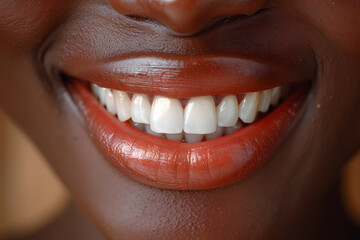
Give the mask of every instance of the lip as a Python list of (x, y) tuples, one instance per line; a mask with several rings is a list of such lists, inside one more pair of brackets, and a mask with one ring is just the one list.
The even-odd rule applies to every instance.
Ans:
[[(104, 109), (89, 90), (87, 84), (94, 83), (102, 87), (129, 92), (163, 96), (180, 99), (203, 95), (228, 95), (259, 91), (290, 83), (303, 83), (313, 80), (316, 75), (316, 63), (312, 49), (303, 35), (305, 31), (300, 22), (278, 11), (267, 11), (252, 18), (237, 20), (189, 37), (181, 37), (170, 35), (164, 28), (153, 28), (148, 25), (133, 25), (139, 29), (148, 29), (140, 35), (136, 34), (127, 39), (126, 34), (134, 22), (128, 22), (129, 26), (123, 29), (116, 28), (106, 15), (98, 19), (102, 23), (104, 34), (108, 41), (104, 42), (95, 38), (97, 31), (93, 24), (88, 24), (89, 28), (83, 29), (76, 25), (71, 28), (64, 28), (62, 34), (48, 49), (44, 57), (46, 69), (49, 75), (63, 74), (70, 79), (67, 88), (74, 102), (83, 116), (90, 136), (108, 161), (124, 174), (142, 183), (159, 188), (185, 190), (209, 189), (223, 186), (239, 181), (257, 169), (274, 154), (289, 130), (307, 94), (306, 89), (300, 88), (283, 103), (262, 119), (226, 136), (214, 140), (197, 143), (180, 143), (152, 136), (136, 129), (127, 123), (122, 123)], [(73, 35), (77, 30), (82, 35)]]
[[(127, 28), (120, 28), (111, 21), (111, 11), (97, 20), (102, 28), (102, 35), (106, 37), (106, 41), (98, 38), (98, 26), (89, 20), (83, 20), (82, 25), (88, 25), (85, 29), (75, 24), (71, 27), (64, 27), (63, 32), (56, 40), (52, 40), (44, 57), (48, 74), (53, 75), (61, 73), (71, 77), (95, 83), (100, 86), (132, 93), (139, 93), (164, 96), (181, 99), (201, 95), (223, 95), (243, 93), (262, 90), (285, 84), (304, 81), (313, 79), (316, 74), (316, 63), (314, 54), (308, 40), (303, 33), (308, 31), (295, 19), (279, 11), (268, 10), (249, 18), (232, 20), (201, 33), (186, 37), (173, 36), (165, 29), (142, 23), (131, 21), (127, 18), (122, 19)], [(130, 30), (136, 28), (141, 29), (140, 34), (131, 34)], [(82, 32), (74, 36), (73, 32)]]
[(166, 56), (159, 54), (155, 55), (136, 57), (128, 57), (111, 62), (96, 64), (77, 65), (67, 70), (65, 74), (81, 79), (89, 81), (103, 87), (120, 90), (133, 93), (140, 93), (152, 95), (159, 95), (179, 99), (183, 99), (201, 95), (228, 95), (259, 91), (272, 88), (280, 85), (301, 82), (305, 79), (309, 79), (312, 73), (306, 70), (304, 65), (289, 66), (284, 64), (264, 63), (257, 61), (237, 57), (221, 56)]
[(281, 143), (283, 138), (301, 107), (307, 92), (305, 87), (299, 88), (283, 103), (262, 119), (231, 134), (214, 140), (197, 143), (180, 143), (164, 139), (147, 134), (133, 127), (127, 122), (121, 122), (102, 107), (84, 82), (76, 80), (71, 80), (67, 87), (75, 103), (84, 117), (87, 126), (94, 141), (107, 160), (117, 169), (124, 174), (144, 184), (159, 188), (181, 190), (190, 190), (211, 189), (231, 184), (241, 180), (258, 168), (270, 157)]

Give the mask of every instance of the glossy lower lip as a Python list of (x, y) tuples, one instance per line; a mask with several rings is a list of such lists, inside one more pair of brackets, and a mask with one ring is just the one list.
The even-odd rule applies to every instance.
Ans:
[(283, 137), (289, 128), (301, 106), (306, 94), (305, 88), (300, 88), (272, 112), (262, 119), (229, 135), (214, 140), (197, 143), (180, 143), (164, 139), (147, 134), (133, 127), (126, 122), (122, 123), (104, 109), (83, 82), (74, 80), (69, 83), (68, 89), (75, 103), (84, 117), (87, 126), (94, 141), (107, 160), (117, 169), (126, 175), (144, 184), (159, 188), (182, 190), (192, 190), (209, 189), (224, 186), (239, 181), (260, 167), (271, 156), (282, 141)]

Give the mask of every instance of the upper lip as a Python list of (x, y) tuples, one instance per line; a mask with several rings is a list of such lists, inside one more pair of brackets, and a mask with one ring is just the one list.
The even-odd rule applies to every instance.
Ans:
[(300, 64), (293, 66), (282, 64), (277, 64), (265, 63), (237, 57), (221, 56), (185, 56), (163, 55), (143, 55), (135, 57), (128, 57), (118, 60), (99, 64), (75, 65), (65, 70), (66, 74), (76, 78), (89, 81), (103, 87), (135, 93), (140, 93), (154, 95), (160, 95), (175, 98), (182, 99), (200, 95), (227, 95), (258, 91), (272, 88), (276, 86), (303, 81), (310, 78), (309, 72), (304, 70), (305, 66)]
[[(196, 35), (188, 37), (173, 36), (163, 29), (151, 25), (137, 26), (144, 23), (137, 23), (126, 18), (122, 19), (128, 28), (121, 28), (111, 20), (113, 12), (94, 13), (93, 19), (97, 18), (99, 14), (107, 14), (106, 18), (101, 15), (96, 23), (104, 26), (101, 33), (104, 38), (97, 38), (98, 30), (96, 24), (90, 24), (85, 28), (76, 24), (70, 27), (63, 27), (61, 35), (56, 35), (45, 53), (45, 65), (48, 71), (55, 69), (56, 75), (60, 72), (72, 77), (92, 82), (100, 86), (135, 93), (159, 95), (181, 99), (201, 95), (223, 95), (258, 91), (289, 83), (312, 79), (315, 75), (316, 63), (312, 50), (302, 36), (304, 32), (301, 25), (279, 12), (268, 10), (253, 17), (232, 21)], [(138, 28), (136, 32), (128, 33), (134, 27)], [(72, 34), (78, 31), (82, 34)], [(147, 31), (141, 32), (145, 27)]]

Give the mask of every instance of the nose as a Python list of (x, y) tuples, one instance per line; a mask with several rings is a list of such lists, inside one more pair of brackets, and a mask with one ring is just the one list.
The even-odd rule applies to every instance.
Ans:
[(109, 3), (115, 10), (124, 15), (134, 15), (153, 18), (159, 21), (175, 32), (182, 34), (194, 34), (203, 28), (212, 19), (223, 16), (238, 15), (250, 15), (263, 8), (266, 0), (108, 0)]

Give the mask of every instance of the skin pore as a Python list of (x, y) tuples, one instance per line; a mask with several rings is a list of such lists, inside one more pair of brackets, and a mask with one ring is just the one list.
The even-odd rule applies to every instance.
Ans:
[[(353, 231), (342, 211), (339, 195), (339, 176), (341, 168), (360, 147), (360, 113), (358, 105), (360, 101), (360, 17), (360, 1), (354, 0), (292, 0), (252, 0), (223, 1), (217, 0), (176, 0), (172, 1), (128, 0), (62, 0), (21, 1), (3, 0), (0, 5), (0, 106), (32, 139), (72, 194), (75, 203), (82, 213), (73, 207), (58, 221), (33, 239), (56, 239), (50, 236), (57, 236), (61, 239), (90, 239), (88, 234), (96, 238), (115, 239), (322, 239), (329, 236), (340, 239)], [(184, 55), (238, 51), (255, 55), (252, 44), (269, 47), (271, 42), (282, 43), (278, 50), (287, 49), (289, 35), (295, 35), (299, 45), (304, 45), (309, 51), (300, 62), (310, 60), (316, 68), (310, 78), (311, 86), (305, 101), (280, 146), (268, 161), (250, 175), (234, 184), (215, 189), (196, 191), (178, 191), (151, 187), (140, 183), (117, 171), (106, 161), (104, 154), (99, 151), (85, 126), (85, 121), (64, 85), (59, 72), (72, 63), (88, 66), (129, 54), (137, 55), (158, 53)], [(234, 38), (241, 43), (235, 50), (226, 48)], [(290, 62), (294, 56), (286, 56), (286, 50), (282, 57)], [(267, 61), (274, 56), (263, 56)], [(270, 40), (267, 35), (276, 32)], [(64, 233), (74, 236), (60, 237)], [(140, 77), (137, 83), (144, 81)]]

